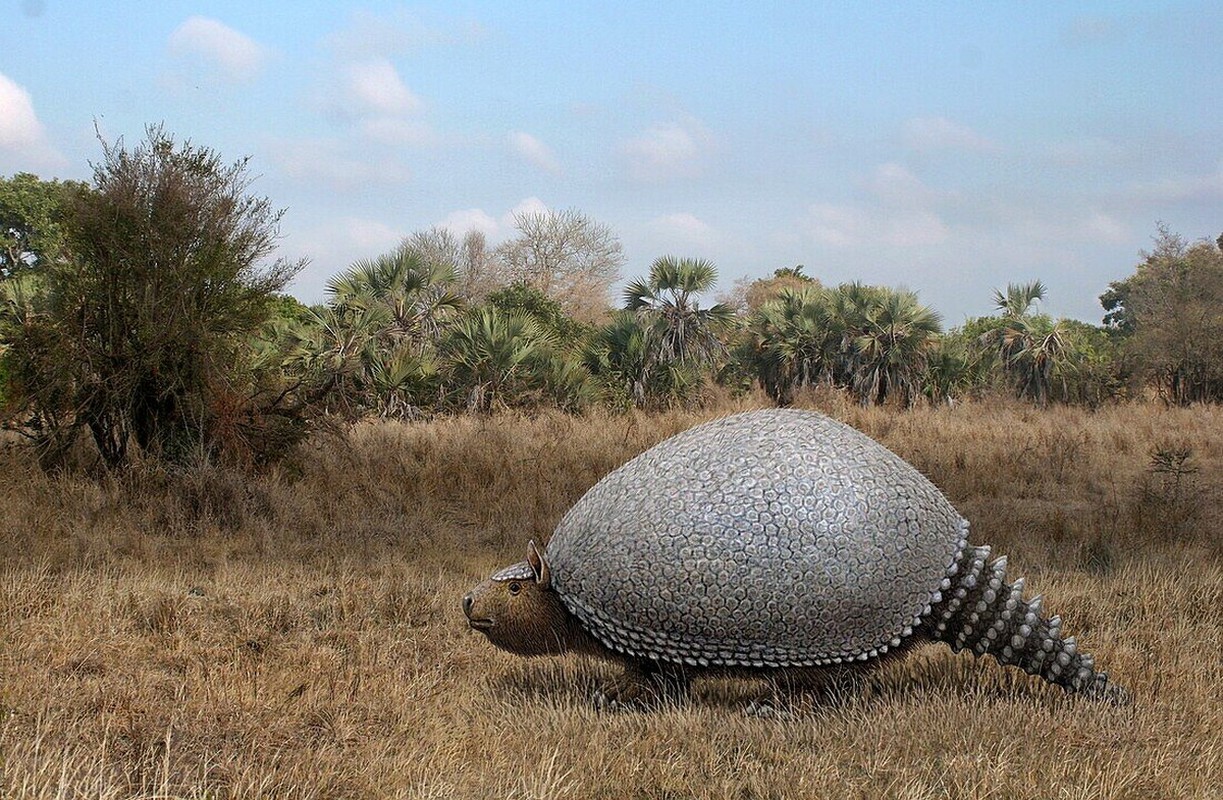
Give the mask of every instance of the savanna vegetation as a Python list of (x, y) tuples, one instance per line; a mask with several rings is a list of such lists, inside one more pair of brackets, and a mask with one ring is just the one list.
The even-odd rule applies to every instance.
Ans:
[(1104, 667), (1136, 696), (1130, 707), (1077, 700), (1022, 674), (933, 645), (886, 669), (861, 695), (819, 704), (801, 698), (784, 719), (758, 719), (744, 712), (763, 686), (730, 682), (700, 683), (691, 702), (647, 712), (599, 712), (591, 701), (595, 686), (615, 671), (577, 658), (526, 661), (495, 650), (465, 626), (459, 599), (494, 568), (522, 559), (526, 539), (544, 540), (565, 509), (602, 474), (661, 438), (716, 415), (763, 403), (726, 404), (699, 412), (460, 415), (425, 423), (364, 423), (343, 437), (312, 438), (287, 461), (252, 478), (221, 468), (170, 471), (136, 468), (98, 482), (80, 474), (47, 475), (23, 449), (4, 454), (0, 506), (0, 768), (7, 797), (582, 798), (1214, 798), (1223, 774), (1222, 708), (1223, 656), (1223, 410), (1126, 404), (1093, 411), (1065, 405), (1043, 411), (1014, 401), (897, 411), (803, 392), (795, 402), (833, 413), (883, 441), (932, 476), (971, 521), (975, 539), (993, 544)]
[[(576, 210), (520, 216), (516, 236), (494, 247), (478, 235), (426, 230), (333, 276), (324, 304), (308, 307), (282, 293), (300, 265), (273, 259), (280, 211), (253, 193), (247, 168), (153, 127), (140, 145), (106, 144), (90, 184), (14, 176), (0, 181), (0, 612), (0, 795), (10, 797), (1029, 798), (1213, 798), (1223, 780), (1223, 536), (1223, 255), (1220, 241), (1190, 242), (1160, 226), (1152, 250), (1102, 296), (1102, 326), (1043, 315), (1040, 281), (999, 287), (993, 314), (950, 329), (909, 289), (853, 284), (826, 286), (800, 266), (737, 285), (712, 304), (717, 267), (699, 259), (663, 255), (609, 303), (624, 260), (614, 232)], [(520, 559), (526, 539), (545, 540), (565, 509), (606, 472), (664, 437), (726, 412), (777, 404), (819, 408), (876, 437), (931, 476), (972, 523), (975, 539), (1000, 551), (1136, 701), (1128, 707), (1078, 701), (1017, 673), (933, 646), (885, 669), (862, 694), (817, 704), (801, 697), (781, 720), (744, 714), (760, 686), (722, 681), (700, 685), (693, 701), (645, 712), (598, 712), (589, 698), (605, 667), (575, 658), (526, 662), (495, 651), (465, 628), (458, 599), (493, 568)]]
[(326, 303), (307, 308), (282, 292), (302, 264), (272, 260), (281, 212), (253, 193), (245, 161), (227, 165), (215, 153), (152, 127), (139, 145), (105, 144), (91, 184), (48, 182), (24, 173), (0, 182), (0, 379), (3, 423), (36, 446), (45, 465), (55, 469), (81, 439), (91, 440), (97, 461), (112, 469), (142, 458), (176, 464), (217, 460), (255, 467), (280, 459), (317, 427), (369, 418), (418, 419), (454, 413), (559, 408), (565, 411), (692, 408), (759, 389), (783, 406), (804, 389), (827, 387), (863, 404), (903, 407), (1003, 395), (1044, 406), (1059, 403), (1087, 405), (1154, 396), (1178, 405), (1223, 400), (1223, 254), (1217, 241), (1189, 242), (1162, 226), (1131, 276), (1113, 282), (1101, 299), (1105, 313), (1101, 326), (1041, 314), (1042, 282), (1012, 283), (994, 293), (996, 313), (944, 330), (940, 316), (908, 289), (852, 283), (829, 287), (797, 266), (734, 287), (717, 303), (704, 301), (716, 290), (718, 269), (708, 261), (664, 254), (624, 287), (621, 305), (609, 304), (624, 261), (615, 232), (575, 210), (518, 215), (516, 237), (491, 247), (481, 234), (434, 229), (413, 233), (392, 251), (357, 261), (328, 282)]

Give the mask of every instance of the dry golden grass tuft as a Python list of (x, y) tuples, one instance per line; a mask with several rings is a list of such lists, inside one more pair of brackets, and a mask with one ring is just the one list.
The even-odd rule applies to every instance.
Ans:
[[(1129, 708), (1077, 701), (1011, 670), (932, 646), (885, 668), (862, 694), (819, 706), (803, 700), (779, 720), (758, 719), (743, 712), (759, 686), (725, 680), (699, 684), (693, 701), (647, 713), (597, 712), (588, 698), (608, 667), (579, 659), (524, 661), (495, 651), (463, 625), (458, 598), (493, 567), (520, 558), (526, 538), (544, 539), (564, 510), (603, 473), (667, 435), (734, 408), (653, 416), (459, 418), (414, 425), (369, 425), (344, 438), (318, 442), (294, 464), (255, 480), (208, 468), (181, 474), (141, 472), (100, 484), (73, 477), (48, 478), (16, 451), (0, 459), (0, 780), (0, 797), (569, 798), (1218, 798), (1223, 782), (1223, 446), (1223, 410), (1131, 406), (1093, 412), (990, 404), (899, 413), (824, 403), (827, 409), (888, 444), (932, 477), (974, 524), (974, 539), (1011, 554), (1011, 566), (1136, 698)], [(1173, 476), (1158, 454), (1192, 450)]]

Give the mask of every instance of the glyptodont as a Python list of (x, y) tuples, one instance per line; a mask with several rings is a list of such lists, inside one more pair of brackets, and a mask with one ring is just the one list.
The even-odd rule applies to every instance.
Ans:
[(598, 481), (566, 514), (542, 551), (530, 542), (526, 560), (500, 570), (474, 588), (462, 601), (470, 625), (499, 647), (524, 656), (585, 652), (621, 662), (625, 673), (601, 691), (600, 699), (623, 702), (685, 692), (690, 680), (706, 673), (782, 678), (788, 684), (828, 689), (919, 643), (936, 641), (1014, 666), (1075, 693), (1117, 700), (1126, 696), (1062, 630), (1061, 618), (1045, 616), (1041, 597), (1024, 599), (1024, 579), (1008, 582), (1005, 559), (969, 542), (969, 524), (929, 480), (891, 451), (853, 428), (814, 412), (780, 409), (742, 413), (700, 425), (656, 445)]

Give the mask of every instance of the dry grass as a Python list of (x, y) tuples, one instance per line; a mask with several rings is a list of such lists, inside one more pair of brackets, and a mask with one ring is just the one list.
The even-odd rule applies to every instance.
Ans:
[[(1216, 798), (1223, 782), (1223, 473), (1223, 410), (1134, 406), (1092, 412), (989, 405), (903, 413), (830, 406), (833, 412), (889, 444), (936, 479), (974, 524), (974, 539), (994, 544), (1112, 673), (1136, 693), (1135, 705), (1121, 708), (1073, 700), (1026, 677), (932, 646), (889, 668), (866, 693), (824, 706), (800, 705), (781, 721), (750, 718), (743, 708), (759, 687), (730, 681), (701, 684), (692, 702), (647, 713), (599, 713), (587, 698), (606, 668), (579, 660), (522, 661), (495, 651), (463, 625), (457, 600), (495, 565), (518, 559), (527, 537), (544, 538), (565, 508), (604, 472), (656, 441), (715, 413), (641, 417), (452, 419), (425, 425), (362, 427), (348, 440), (321, 441), (296, 464), (256, 481), (209, 469), (176, 476), (142, 472), (103, 486), (77, 478), (46, 478), (16, 452), (0, 462), (0, 796), (7, 797), (800, 798)], [(1153, 453), (1186, 445), (1194, 452), (1178, 485), (1153, 467)]]

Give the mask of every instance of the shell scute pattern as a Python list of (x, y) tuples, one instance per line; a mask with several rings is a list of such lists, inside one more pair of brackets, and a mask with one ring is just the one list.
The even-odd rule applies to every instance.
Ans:
[(602, 479), (567, 513), (547, 546), (553, 585), (570, 611), (607, 647), (639, 657), (726, 666), (798, 666), (875, 656), (911, 632), (966, 543), (967, 524), (935, 487), (911, 466), (860, 432), (814, 412), (774, 410), (741, 414), (698, 426), (652, 448)]

